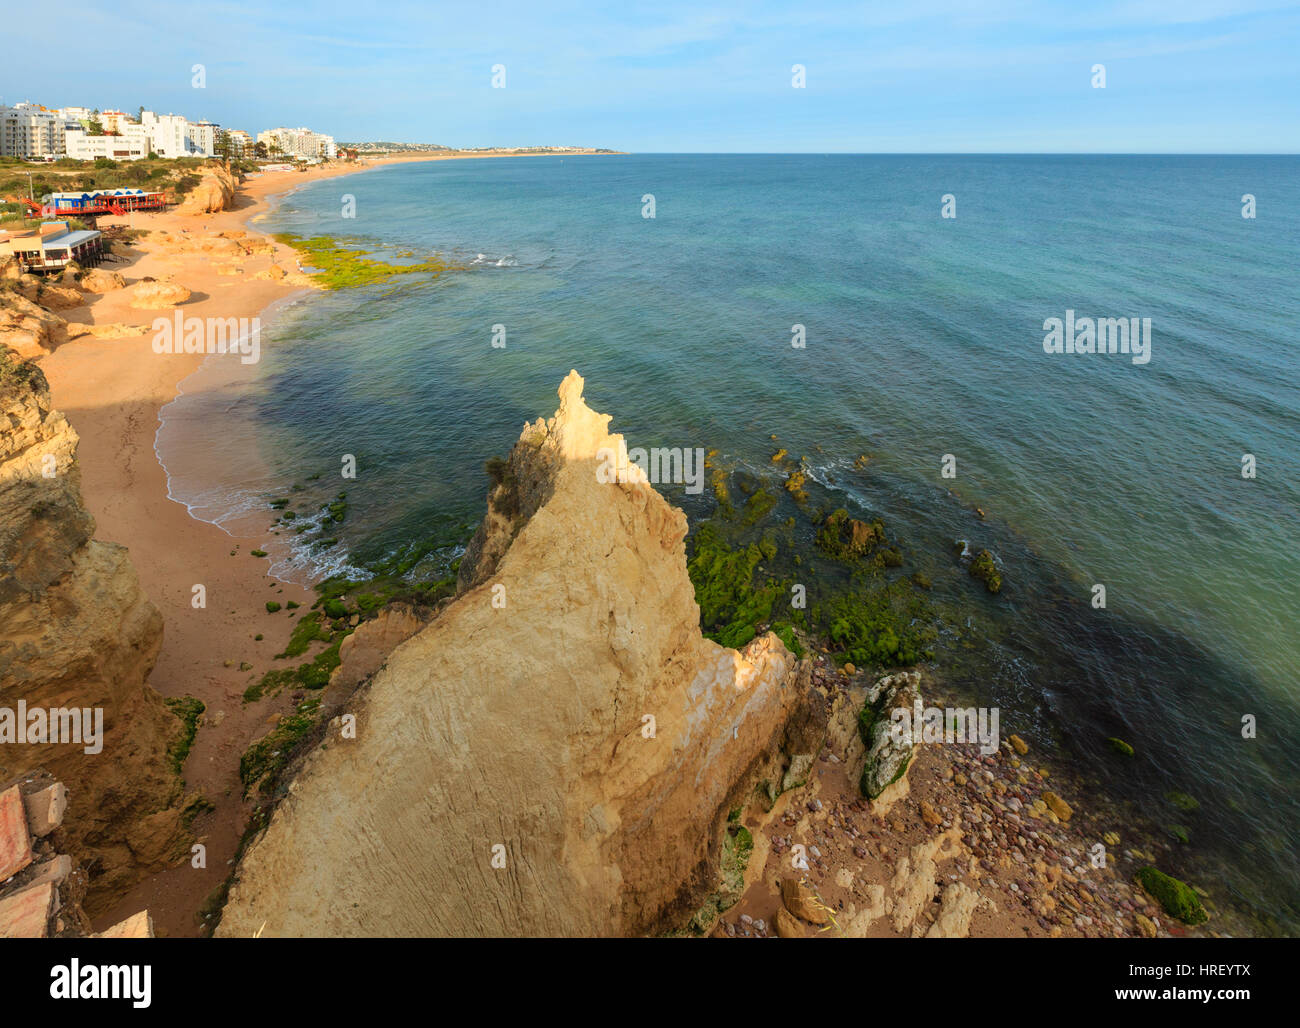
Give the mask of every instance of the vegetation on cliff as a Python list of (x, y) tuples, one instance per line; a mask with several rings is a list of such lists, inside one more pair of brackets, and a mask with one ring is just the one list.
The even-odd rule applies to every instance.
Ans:
[(206, 708), (204, 703), (195, 697), (187, 696), (165, 698), (165, 705), (181, 720), (181, 727), (168, 752), (169, 761), (177, 776), (182, 775), (183, 766), (197, 733), (199, 720)]

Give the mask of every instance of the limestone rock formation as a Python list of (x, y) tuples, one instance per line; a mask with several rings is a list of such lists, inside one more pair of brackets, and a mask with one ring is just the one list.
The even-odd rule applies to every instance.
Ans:
[(322, 697), (326, 706), (332, 709), (348, 697), (360, 683), (378, 671), (393, 650), (427, 625), (430, 619), (428, 612), (403, 603), (392, 603), (382, 610), (372, 619), (362, 622), (356, 630), (343, 639), (339, 651), (340, 663), (331, 674), (328, 685)]
[(0, 747), (0, 781), (41, 766), (67, 785), (71, 801), (66, 851), (92, 872), (88, 911), (93, 913), (99, 899), (164, 866), (181, 840), (178, 810), (180, 785), (166, 754), (180, 724), (146, 682), (161, 644), (162, 616), (143, 594), (124, 547), (93, 539), (94, 521), (82, 504), (76, 453), (79, 438), (61, 414), (51, 409), (47, 384), (39, 368), (0, 346), (0, 408), (6, 429), (0, 435), (0, 733), (15, 732), (20, 701), (30, 711), (84, 708), (103, 710), (102, 752), (87, 753), (84, 744), (6, 740)]
[(717, 889), (727, 814), (784, 773), (786, 727), (806, 700), (794, 658), (770, 632), (737, 653), (703, 638), (685, 559), (686, 518), (645, 482), (601, 483), (598, 452), (623, 442), (583, 400), (583, 380), (572, 371), (561, 386), (556, 417), (526, 425), (489, 498), (489, 512), (462, 565), (462, 591), (431, 623), (389, 654), (386, 666), (351, 700), (355, 739), (334, 730), (303, 762), (262, 835), (248, 846), (217, 933), (225, 936), (616, 935), (653, 933), (681, 926)]
[(121, 323), (90, 324), (79, 322), (68, 322), (64, 329), (65, 338), (70, 340), (86, 336), (103, 339), (117, 339), (142, 335), (150, 331), (150, 325), (133, 325)]
[(81, 289), (87, 292), (98, 294), (108, 293), (125, 287), (125, 280), (120, 273), (102, 268), (94, 268), (82, 275), (78, 282)]
[[(870, 743), (860, 781), (862, 794), (874, 800), (889, 799), (883, 795), (889, 787), (903, 780), (919, 741), (910, 730), (912, 711), (921, 700), (919, 672), (900, 672), (879, 679), (867, 694), (867, 706), (873, 710), (874, 718), (870, 730)], [(909, 712), (908, 731), (896, 737), (891, 712), (900, 708)]]
[(177, 213), (195, 215), (230, 209), (235, 193), (237, 181), (227, 165), (223, 164), (209, 164), (205, 169), (199, 183), (176, 209)]
[(83, 293), (73, 285), (58, 283), (51, 281), (42, 283), (39, 289), (30, 298), (42, 306), (50, 310), (66, 310), (84, 306), (86, 301)]
[(181, 284), (165, 279), (145, 278), (131, 287), (130, 307), (150, 310), (172, 308), (187, 301), (191, 295), (190, 289)]
[(63, 340), (63, 327), (66, 319), (45, 309), (11, 289), (0, 287), (0, 347), (9, 347), (21, 358), (32, 359), (41, 357), (55, 349)]

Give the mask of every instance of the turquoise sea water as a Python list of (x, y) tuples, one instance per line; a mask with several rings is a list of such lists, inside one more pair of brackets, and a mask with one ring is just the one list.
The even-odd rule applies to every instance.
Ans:
[[(993, 657), (963, 674), (961, 685), (1004, 707), (1004, 728), (1063, 743), (1105, 788), (1133, 798), (1156, 822), (1188, 825), (1203, 875), (1212, 867), (1239, 902), (1293, 930), (1300, 905), (1300, 385), (1300, 214), (1294, 204), (1298, 157), (749, 156), (651, 155), (601, 158), (525, 158), (401, 165), (311, 185), (288, 195), (262, 229), (331, 236), (388, 254), (438, 252), (467, 266), (432, 283), (398, 280), (346, 292), (314, 295), (284, 311), (263, 339), (265, 355), (248, 380), (172, 405), (168, 420), (216, 423), (230, 474), (198, 481), (164, 428), (158, 443), (176, 496), (213, 521), (250, 509), (319, 472), (318, 501), (347, 488), (350, 509), (336, 548), (279, 552), (281, 572), (305, 576), (376, 558), (478, 520), (487, 486), (483, 460), (508, 451), (523, 422), (554, 411), (556, 386), (571, 367), (587, 378), (587, 399), (636, 445), (717, 448), (723, 462), (771, 475), (772, 433), (845, 505), (897, 528), (942, 595), (962, 596)], [(1043, 321), (1078, 316), (1152, 319), (1152, 359), (1043, 353)], [(957, 538), (996, 553), (1006, 585), (997, 598), (975, 593), (952, 551)], [(1105, 750), (1110, 734), (1132, 741), (1139, 758), (1122, 768)], [(1172, 812), (1160, 797), (1171, 789), (1195, 796), (1199, 812)], [(358, 457), (358, 481), (338, 482), (341, 454)], [(1095, 583), (1107, 587), (1106, 610), (1089, 605)], [(1245, 714), (1257, 718), (1258, 739), (1240, 737)], [(806, 349), (791, 348), (792, 325), (806, 326)], [(943, 195), (955, 195), (957, 218), (940, 218)], [(1241, 217), (1243, 194), (1257, 197), (1257, 218)], [(940, 477), (943, 455), (956, 456), (957, 478)], [(356, 219), (341, 218), (344, 193), (356, 198)], [(1241, 477), (1246, 453), (1257, 459), (1257, 479)], [(493, 325), (506, 326), (506, 348), (492, 348)], [(654, 194), (656, 218), (642, 218), (644, 194)], [(690, 515), (707, 506), (676, 491)]]

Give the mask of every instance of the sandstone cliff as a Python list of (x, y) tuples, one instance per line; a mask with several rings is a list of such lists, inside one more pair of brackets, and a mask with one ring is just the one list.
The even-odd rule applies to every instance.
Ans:
[(462, 592), (433, 622), (390, 654), (386, 665), (352, 701), (356, 738), (335, 729), (304, 762), (264, 833), (245, 851), (218, 935), (603, 935), (652, 933), (682, 925), (720, 885), (719, 865), (728, 811), (751, 800), (759, 783), (780, 783), (792, 755), (816, 752), (826, 721), (810, 715), (809, 676), (773, 634), (758, 638), (741, 653), (704, 640), (685, 560), (686, 519), (647, 483), (603, 484), (597, 478), (598, 451), (622, 442), (582, 399), (583, 380), (573, 371), (561, 386), (556, 417), (526, 426), (490, 497), (489, 512), (462, 566)]
[(165, 864), (181, 839), (178, 811), (180, 781), (171, 769), (167, 750), (180, 724), (146, 682), (161, 644), (162, 616), (143, 594), (124, 547), (92, 539), (95, 523), (82, 504), (76, 452), (79, 439), (62, 414), (51, 409), (47, 385), (41, 370), (0, 346), (0, 608), (0, 709), (15, 713), (21, 700), (29, 709), (100, 708), (103, 712), (103, 752), (86, 754), (84, 745), (6, 742), (0, 746), (0, 781), (42, 766), (67, 785), (71, 802), (66, 850), (91, 872), (91, 891), (86, 907), (93, 916), (101, 900)]
[[(33, 359), (41, 357), (54, 350), (65, 339), (65, 318), (40, 306), (18, 290), (26, 285), (20, 282), (16, 288), (0, 287), (0, 347), (11, 348), (20, 358)], [(35, 279), (29, 275), (23, 278)]]
[(235, 177), (225, 162), (219, 164), (210, 164), (206, 166), (200, 181), (176, 209), (176, 213), (191, 215), (209, 213), (230, 209), (235, 194), (237, 182)]

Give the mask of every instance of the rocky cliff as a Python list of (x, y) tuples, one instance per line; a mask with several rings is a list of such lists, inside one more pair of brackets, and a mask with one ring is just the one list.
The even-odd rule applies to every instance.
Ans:
[[(94, 521), (81, 502), (76, 433), (60, 413), (51, 409), (48, 388), (40, 369), (0, 346), (0, 606), (0, 781), (41, 766), (66, 784), (70, 799), (67, 851), (90, 871), (91, 889), (86, 908), (93, 915), (103, 899), (166, 863), (181, 840), (177, 802), (181, 786), (167, 756), (180, 724), (146, 682), (161, 644), (162, 616), (143, 594), (124, 547), (93, 539)], [(85, 744), (14, 741), (19, 702), (30, 712), (77, 708), (103, 711), (103, 751), (87, 754)]]
[(176, 213), (192, 215), (217, 212), (231, 208), (237, 185), (237, 180), (226, 162), (218, 164), (210, 164), (206, 166), (199, 182), (187, 195), (176, 209)]
[[(52, 351), (66, 338), (66, 322), (64, 318), (40, 306), (20, 290), (28, 291), (33, 297), (40, 286), (33, 275), (6, 276), (0, 280), (0, 347), (11, 348), (18, 357), (29, 359), (39, 358)], [(17, 262), (10, 257), (0, 270), (7, 272), (17, 268)]]
[[(461, 593), (432, 623), (398, 647), (302, 766), (263, 834), (245, 851), (218, 935), (605, 935), (654, 933), (682, 925), (719, 890), (728, 812), (781, 782), (792, 757), (802, 753), (805, 768), (820, 743), (806, 671), (771, 633), (737, 653), (703, 638), (685, 559), (686, 519), (645, 482), (601, 483), (598, 452), (623, 442), (583, 400), (583, 380), (573, 371), (562, 384), (556, 417), (526, 426), (507, 462), (498, 468), (486, 519), (462, 563)], [(341, 730), (355, 716), (355, 739)]]

